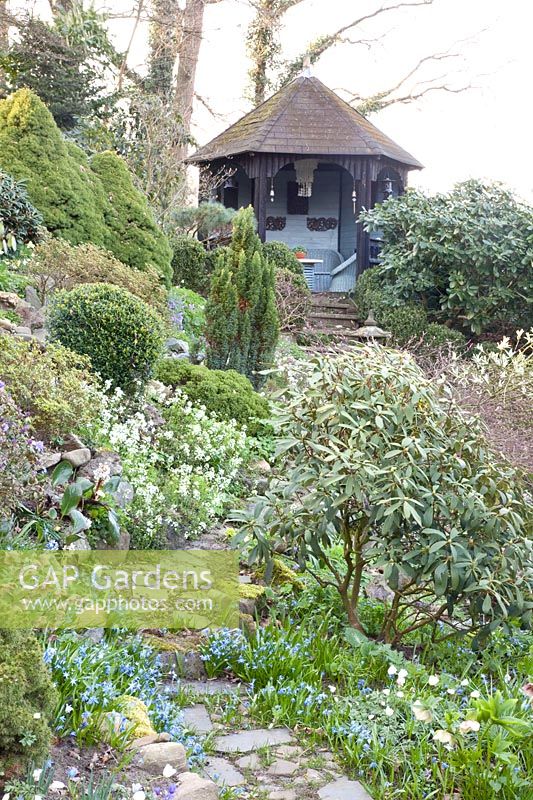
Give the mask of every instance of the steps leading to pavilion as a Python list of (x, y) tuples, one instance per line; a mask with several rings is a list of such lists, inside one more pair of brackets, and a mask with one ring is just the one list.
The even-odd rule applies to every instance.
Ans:
[(312, 308), (307, 319), (307, 326), (313, 333), (333, 336), (344, 339), (355, 339), (354, 332), (360, 325), (360, 318), (355, 305), (347, 295), (335, 293), (318, 293), (313, 295), (312, 302)]

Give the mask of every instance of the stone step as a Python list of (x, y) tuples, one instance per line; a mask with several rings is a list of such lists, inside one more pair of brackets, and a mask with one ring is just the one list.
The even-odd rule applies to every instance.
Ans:
[(360, 318), (355, 314), (351, 313), (341, 314), (318, 310), (313, 310), (308, 314), (308, 319), (313, 320), (327, 320), (338, 321), (348, 325), (348, 327), (354, 327), (351, 323), (358, 324)]
[[(355, 341), (361, 341), (358, 336), (355, 335), (355, 330), (347, 327), (338, 326), (336, 327), (313, 327), (309, 326), (307, 330), (309, 334), (314, 335), (320, 334), (334, 337), (338, 339), (351, 339)], [(305, 328), (303, 332), (305, 335)]]

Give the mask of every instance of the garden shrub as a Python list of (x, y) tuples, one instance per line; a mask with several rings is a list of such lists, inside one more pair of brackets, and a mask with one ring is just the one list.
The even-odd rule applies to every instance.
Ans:
[(179, 235), (172, 240), (172, 247), (173, 253), (172, 257), (173, 285), (187, 288), (199, 294), (205, 295), (209, 291), (210, 273), (206, 267), (206, 249), (196, 238), (186, 235)]
[(465, 349), (466, 337), (459, 331), (450, 328), (445, 325), (430, 322), (426, 312), (421, 306), (405, 305), (385, 310), (381, 317), (380, 324), (386, 329), (392, 333), (392, 343), (401, 347), (405, 346), (418, 352), (429, 352), (445, 348), (451, 348), (455, 350)]
[(248, 432), (253, 435), (260, 429), (260, 420), (268, 417), (269, 407), (268, 401), (256, 392), (247, 378), (233, 370), (211, 370), (206, 367), (193, 365), (183, 360), (165, 359), (157, 365), (155, 376), (166, 385), (181, 389), (195, 406), (203, 405), (209, 413), (212, 413), (220, 419), (234, 420), (241, 426), (246, 426)]
[(103, 211), (106, 228), (103, 245), (109, 250), (122, 262), (137, 269), (143, 270), (150, 266), (154, 267), (169, 287), (171, 283), (172, 273), (171, 263), (172, 251), (164, 233), (157, 225), (146, 198), (134, 185), (131, 173), (123, 160), (113, 152), (107, 151), (93, 155), (90, 164), (92, 171), (99, 177), (108, 201)]
[(25, 180), (29, 199), (43, 216), (45, 226), (53, 233), (61, 236), (74, 244), (88, 241), (103, 245), (106, 233), (102, 210), (108, 202), (101, 182), (91, 170), (87, 157), (80, 149), (64, 140), (51, 114), (41, 100), (29, 90), (23, 88), (0, 102), (0, 169), (6, 170), (18, 180)]
[(216, 271), (211, 284), (211, 290), (206, 307), (207, 364), (211, 367), (222, 369), (233, 369), (247, 376), (256, 389), (264, 383), (265, 377), (259, 373), (271, 366), (279, 334), (279, 322), (275, 302), (275, 270), (262, 254), (262, 244), (256, 232), (256, 223), (253, 207), (239, 210), (234, 219), (231, 246), (220, 255)]
[(471, 180), (456, 186), (450, 193), (427, 197), (419, 190), (410, 190), (399, 197), (391, 199), (362, 214), (368, 230), (381, 230), (383, 238), (382, 263), (373, 269), (390, 295), (392, 306), (407, 303), (423, 304), (434, 322), (434, 315), (452, 326), (478, 333), (485, 331), (515, 331), (517, 327), (528, 328), (533, 322), (533, 272), (531, 268), (533, 253), (533, 208), (520, 201), (501, 185)]
[(185, 339), (188, 343), (192, 352), (197, 353), (204, 338), (206, 320), (205, 319), (205, 299), (200, 295), (189, 289), (174, 287), (169, 294), (168, 306), (170, 311), (170, 320), (175, 336)]
[(89, 357), (93, 369), (106, 381), (110, 381), (112, 385), (131, 390), (136, 381), (143, 382), (149, 378), (154, 364), (160, 354), (164, 339), (161, 321), (157, 313), (145, 303), (124, 289), (101, 283), (81, 285), (69, 291), (61, 291), (55, 295), (48, 311), (48, 319), (51, 341), (57, 341), (76, 352)]
[[(37, 454), (42, 448), (42, 443), (33, 438), (27, 418), (17, 406), (6, 389), (4, 383), (0, 379), (0, 522), (9, 516), (16, 506), (18, 502), (26, 496), (35, 479)], [(5, 337), (1, 337), (0, 344)]]
[(106, 283), (124, 288), (162, 313), (166, 314), (166, 292), (160, 282), (160, 276), (151, 266), (142, 271), (132, 268), (121, 262), (110, 252), (90, 243), (77, 245), (72, 245), (64, 239), (48, 237), (37, 246), (33, 257), (28, 264), (27, 272), (35, 284), (41, 300), (44, 304), (51, 290), (70, 289), (77, 285), (91, 283)]
[(40, 237), (40, 227), (42, 223), (42, 216), (30, 202), (24, 183), (15, 180), (10, 176), (0, 171), (0, 257), (14, 253), (21, 244), (36, 243)]
[(355, 286), (353, 297), (361, 320), (366, 319), (370, 311), (373, 311), (375, 317), (379, 325), (382, 326), (382, 318), (390, 309), (394, 307), (395, 303), (391, 303), (391, 296), (387, 289), (379, 270), (375, 266), (364, 271), (357, 279)]
[(165, 236), (159, 231), (142, 193), (134, 187), (128, 169), (118, 156), (110, 153), (96, 154), (91, 161), (80, 148), (64, 139), (51, 114), (39, 98), (28, 89), (21, 89), (0, 102), (0, 169), (7, 171), (17, 180), (25, 180), (29, 199), (42, 215), (45, 227), (74, 245), (87, 242), (106, 247), (122, 262), (139, 269), (153, 265), (166, 281), (170, 279), (171, 251)]
[(90, 371), (90, 362), (76, 353), (57, 344), (49, 344), (44, 350), (37, 342), (27, 342), (20, 338), (0, 333), (0, 378), (6, 385), (15, 402), (30, 419), (39, 436), (49, 438), (84, 431), (98, 411), (100, 402), (99, 383)]
[[(363, 574), (373, 567), (381, 567), (392, 601), (384, 607), (384, 621), (379, 637), (395, 645), (409, 632), (439, 623), (453, 628), (459, 615), (462, 629), (483, 636), (515, 619), (525, 626), (531, 625), (533, 577), (531, 510), (519, 473), (496, 461), (476, 420), (463, 416), (446, 386), (428, 380), (407, 353), (372, 346), (359, 348), (344, 356), (314, 359), (280, 395), (275, 415), (280, 434), (278, 449), (286, 472), (250, 510), (234, 515), (245, 524), (239, 535), (241, 541), (251, 534), (254, 543), (253, 556), (269, 560), (281, 541), (303, 568), (311, 557), (332, 573), (329, 577), (339, 591), (351, 627), (367, 634), (358, 611)], [(342, 546), (345, 558), (332, 565), (331, 547)]]
[(48, 722), (54, 710), (56, 695), (50, 676), (43, 660), (43, 653), (31, 630), (0, 630), (0, 784), (3, 777), (10, 777), (21, 773), (32, 763), (41, 763), (48, 754), (48, 750), (51, 743), (51, 733)]
[(283, 242), (272, 241), (263, 243), (262, 250), (264, 257), (273, 265), (276, 270), (282, 269), (287, 270), (298, 275), (303, 275), (303, 270), (301, 262), (297, 259), (293, 251)]
[(304, 326), (311, 307), (311, 292), (303, 276), (284, 268), (277, 268), (275, 276), (275, 290), (276, 304), (281, 331), (290, 332), (298, 330)]

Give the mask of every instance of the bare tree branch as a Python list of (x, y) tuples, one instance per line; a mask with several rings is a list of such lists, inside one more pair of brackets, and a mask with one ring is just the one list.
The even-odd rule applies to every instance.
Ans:
[(124, 77), (127, 74), (131, 74), (131, 70), (128, 69), (127, 61), (136, 34), (139, 26), (144, 5), (144, 0), (138, 0), (134, 26), (120, 66), (117, 81), (117, 87), (119, 91), (122, 89)]
[(333, 33), (325, 35), (310, 43), (304, 52), (303, 52), (295, 59), (287, 64), (286, 73), (281, 84), (283, 85), (292, 80), (301, 70), (306, 58), (310, 58), (312, 63), (316, 62), (326, 51), (341, 41), (343, 36), (368, 21), (382, 15), (405, 8), (429, 6), (433, 4), (434, 0), (408, 0), (405, 2), (400, 2), (382, 6), (372, 12), (364, 15), (343, 26)]

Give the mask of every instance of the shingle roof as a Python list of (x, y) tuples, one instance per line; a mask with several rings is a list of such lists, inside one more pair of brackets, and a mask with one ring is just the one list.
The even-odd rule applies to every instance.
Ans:
[(327, 154), (369, 156), (385, 156), (413, 168), (422, 168), (420, 162), (388, 137), (315, 77), (304, 75), (297, 78), (201, 148), (189, 158), (190, 162), (206, 162), (246, 152), (267, 153), (282, 153), (298, 155), (323, 155)]

